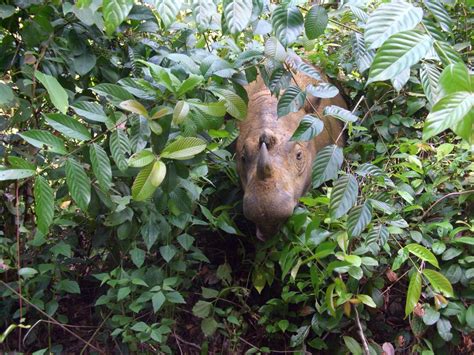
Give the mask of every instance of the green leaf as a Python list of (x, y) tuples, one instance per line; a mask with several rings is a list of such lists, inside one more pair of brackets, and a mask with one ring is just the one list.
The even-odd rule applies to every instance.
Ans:
[(305, 115), (301, 121), (300, 121), (299, 125), (293, 134), (290, 140), (293, 141), (307, 141), (311, 140), (316, 136), (322, 132), (324, 128), (324, 123), (318, 118), (312, 115)]
[(365, 27), (364, 37), (369, 49), (374, 49), (379, 47), (391, 36), (399, 32), (413, 29), (421, 20), (423, 16), (423, 10), (403, 1), (395, 1), (397, 2), (386, 3), (379, 6), (370, 16)]
[(190, 75), (181, 85), (177, 91), (177, 96), (179, 97), (192, 90), (196, 88), (196, 86), (197, 86), (203, 82), (204, 78), (200, 75), (190, 74)]
[(35, 269), (30, 267), (23, 267), (18, 271), (18, 275), (26, 278), (30, 277), (38, 273), (39, 272)]
[(146, 166), (140, 171), (135, 180), (132, 186), (132, 196), (134, 200), (138, 201), (142, 201), (147, 199), (151, 197), (155, 191), (157, 187), (161, 184), (164, 179), (166, 175), (166, 166), (163, 162), (159, 161), (155, 161), (155, 162)]
[(59, 83), (55, 77), (43, 73), (35, 70), (35, 76), (42, 84), (46, 89), (53, 105), (61, 112), (64, 114), (66, 113), (69, 106), (68, 99), (68, 95), (64, 89)]
[(383, 246), (387, 241), (389, 237), (389, 232), (387, 228), (382, 224), (378, 224), (380, 225), (374, 226), (374, 227), (369, 233), (366, 239), (367, 243), (367, 244), (374, 243), (374, 242), (379, 244)]
[(440, 318), (437, 323), (437, 327), (438, 333), (442, 339), (446, 341), (446, 342), (450, 342), (453, 337), (453, 333), (452, 335), (451, 330), (452, 326), (451, 323), (448, 319), (442, 318)]
[(212, 22), (212, 17), (217, 13), (217, 9), (215, 4), (213, 0), (194, 0), (192, 3), (192, 14), (198, 27), (203, 30), (207, 29), (211, 26)]
[[(36, 170), (36, 165), (28, 161), (17, 156), (8, 156), (7, 160), (13, 169), (21, 169), (32, 170)], [(2, 169), (0, 166), (0, 170)]]
[(78, 206), (80, 208), (85, 212), (88, 208), (91, 198), (91, 182), (85, 171), (80, 163), (71, 158), (68, 158), (65, 163), (66, 173), (66, 180), (68, 187), (71, 196)]
[(201, 323), (201, 329), (203, 333), (206, 337), (209, 337), (213, 335), (217, 329), (218, 325), (218, 324), (214, 318), (210, 317), (209, 318), (205, 318)]
[(439, 319), (440, 317), (440, 313), (431, 307), (425, 305), (423, 317), (423, 322), (427, 325), (432, 325), (436, 323)]
[(325, 303), (331, 315), (334, 317), (336, 316), (336, 313), (334, 299), (334, 290), (336, 285), (334, 283), (330, 285), (329, 285), (326, 291), (325, 296)]
[(440, 77), (440, 73), (436, 66), (428, 63), (423, 63), (420, 70), (420, 77), (423, 89), (426, 96), (429, 101), (432, 105), (436, 103), (440, 95), (439, 81)]
[(444, 96), (458, 92), (470, 92), (472, 86), (468, 70), (466, 66), (463, 62), (457, 62), (449, 65), (444, 69), (439, 78), (439, 82), (441, 90), (441, 95)]
[(187, 101), (190, 105), (198, 109), (204, 113), (213, 116), (217, 117), (221, 117), (225, 115), (227, 111), (226, 104), (224, 101), (213, 102), (209, 102), (205, 103), (192, 101)]
[(134, 154), (130, 157), (128, 161), (128, 165), (131, 167), (143, 167), (148, 165), (154, 161), (155, 160), (155, 156), (151, 151), (147, 150), (143, 150)]
[(444, 97), (435, 104), (426, 119), (423, 131), (423, 139), (426, 140), (450, 128), (457, 134), (466, 140), (470, 140), (473, 132), (472, 127), (474, 123), (474, 113), (473, 109), (474, 103), (474, 94), (467, 92), (455, 92)]
[(399, 92), (400, 92), (410, 78), (410, 69), (408, 68), (401, 72), (394, 78), (391, 79), (392, 84), (396, 91)]
[(293, 112), (297, 112), (303, 107), (306, 96), (305, 92), (301, 91), (298, 86), (291, 86), (285, 90), (284, 94), (280, 97), (278, 101), (277, 108), (278, 117), (285, 116)]
[(93, 143), (89, 149), (89, 153), (91, 161), (92, 168), (94, 173), (97, 178), (100, 188), (104, 191), (109, 191), (111, 187), (112, 183), (112, 171), (108, 155), (105, 151), (99, 144)]
[(174, 256), (175, 256), (177, 252), (176, 248), (172, 245), (167, 245), (160, 247), (160, 249), (159, 250), (161, 255), (166, 262), (169, 263)]
[(75, 111), (77, 115), (81, 116), (91, 121), (100, 122), (104, 122), (108, 119), (101, 105), (97, 103), (93, 102), (82, 101), (78, 102), (70, 107)]
[(80, 294), (81, 292), (79, 286), (79, 284), (75, 281), (71, 280), (63, 279), (56, 285), (56, 289), (59, 291), (64, 291), (69, 293)]
[(11, 180), (17, 180), (30, 177), (34, 175), (35, 175), (36, 171), (35, 170), (27, 169), (4, 169), (0, 168), (0, 181)]
[(189, 104), (186, 102), (181, 100), (177, 102), (173, 111), (173, 123), (175, 124), (181, 124), (188, 115), (190, 110)]
[(376, 305), (372, 298), (372, 297), (369, 296), (364, 294), (358, 294), (357, 296), (356, 294), (356, 298), (362, 302), (364, 304), (370, 307), (375, 308), (376, 308)]
[(120, 171), (126, 171), (128, 167), (128, 162), (126, 157), (130, 152), (131, 147), (130, 146), (130, 142), (124, 130), (120, 129), (117, 129), (110, 135), (109, 146), (112, 157)]
[(120, 301), (126, 298), (131, 292), (131, 288), (127, 286), (125, 287), (120, 287), (117, 293), (117, 301)]
[(128, 100), (122, 101), (119, 105), (119, 107), (127, 111), (141, 115), (145, 117), (146, 118), (150, 118), (146, 109), (141, 103), (137, 101), (132, 99), (133, 100)]
[(307, 93), (308, 93), (315, 97), (322, 98), (332, 98), (338, 95), (339, 91), (337, 87), (331, 84), (327, 83), (319, 83), (317, 86), (309, 85), (306, 88)]
[(370, 204), (365, 203), (362, 205), (356, 206), (352, 208), (348, 216), (347, 223), (347, 228), (349, 237), (355, 237), (360, 235), (371, 221), (372, 219), (372, 213)]
[(358, 192), (358, 184), (356, 178), (352, 175), (347, 174), (341, 177), (336, 181), (333, 188), (331, 192), (330, 202), (329, 207), (332, 218), (337, 219), (341, 217), (347, 213), (355, 204), (357, 200)]
[(472, 329), (474, 329), (474, 304), (471, 304), (468, 308), (466, 312), (466, 322), (468, 326)]
[(15, 104), (15, 99), (16, 99), (13, 91), (9, 86), (1, 82), (0, 83), (0, 109), (8, 109), (14, 106)]
[(247, 115), (247, 105), (243, 99), (238, 95), (232, 91), (220, 88), (212, 87), (211, 91), (222, 100), (224, 100), (227, 111), (230, 115), (239, 120), (244, 120)]
[(411, 276), (408, 288), (406, 301), (405, 312), (405, 316), (408, 316), (413, 310), (417, 304), (421, 294), (421, 290), (422, 280), (421, 274), (416, 270)]
[(131, 248), (130, 253), (131, 259), (134, 264), (137, 268), (140, 268), (143, 264), (145, 260), (145, 251), (136, 247), (132, 249)]
[(448, 279), (442, 274), (434, 270), (428, 269), (424, 269), (423, 272), (424, 276), (428, 279), (431, 285), (436, 292), (441, 292), (447, 297), (454, 297), (454, 294), (452, 286)]
[(432, 46), (433, 41), (430, 36), (415, 30), (411, 30), (398, 33), (390, 37), (377, 52), (371, 67), (367, 84), (377, 81), (383, 81), (394, 78), (402, 72), (418, 62), (421, 58), (422, 59)]
[(319, 71), (312, 65), (303, 62), (298, 65), (297, 71), (307, 76), (316, 80), (321, 81), (322, 79)]
[(453, 26), (453, 22), (449, 15), (447, 11), (439, 0), (424, 0), (423, 2), (433, 15), (440, 25), (443, 30), (450, 33)]
[(324, 148), (317, 153), (315, 160), (312, 167), (312, 184), (313, 188), (317, 188), (323, 183), (329, 180), (337, 177), (337, 173), (342, 164), (343, 160), (343, 153), (342, 148), (335, 145), (329, 145)]
[(412, 243), (405, 246), (406, 251), (407, 250), (412, 254), (427, 262), (436, 267), (439, 268), (439, 265), (437, 260), (434, 254), (429, 250), (421, 245), (414, 243)]
[(286, 4), (282, 4), (277, 6), (274, 10), (272, 14), (272, 26), (277, 38), (278, 38), (282, 45), (286, 47), (295, 41), (301, 32), (303, 28), (304, 24), (304, 20), (302, 15), (298, 8), (294, 6), (290, 6)]
[(44, 234), (46, 235), (51, 224), (53, 220), (54, 214), (54, 193), (48, 182), (41, 176), (37, 176), (35, 180), (34, 187), (35, 208), (36, 220), (38, 229)]
[(275, 60), (279, 62), (284, 62), (288, 55), (285, 49), (276, 37), (269, 37), (265, 43), (264, 52), (265, 56), (271, 59)]
[(184, 160), (189, 159), (200, 153), (206, 149), (207, 143), (200, 138), (192, 137), (180, 137), (173, 142), (165, 147), (161, 154), (162, 159), (163, 158), (179, 160)]
[(182, 0), (157, 0), (155, 3), (157, 4), (156, 8), (158, 13), (166, 28), (176, 22), (176, 19), (182, 4)]
[(324, 108), (323, 114), (326, 116), (331, 116), (336, 118), (344, 122), (356, 122), (359, 118), (350, 111), (338, 106), (333, 105), (329, 105)]
[(434, 42), (434, 46), (435, 50), (444, 66), (446, 66), (459, 62), (463, 62), (463, 60), (457, 51), (448, 43), (444, 41), (440, 40), (435, 40)]
[(223, 0), (223, 14), (225, 18), (225, 22), (230, 33), (234, 35), (239, 33), (246, 28), (248, 24), (252, 14), (252, 10), (253, 4), (252, 0)]
[(0, 17), (1, 19), (5, 19), (11, 16), (16, 13), (17, 9), (13, 6), (9, 5), (0, 5)]
[(372, 49), (368, 49), (365, 43), (364, 37), (360, 34), (355, 31), (352, 35), (352, 42), (351, 40), (353, 56), (355, 57), (356, 63), (360, 73), (362, 73), (369, 69), (373, 61), (376, 52)]
[(101, 96), (105, 97), (109, 100), (115, 105), (120, 105), (124, 101), (133, 99), (133, 96), (126, 90), (120, 86), (115, 84), (106, 83), (102, 83), (95, 86), (91, 88), (91, 90)]
[(55, 136), (48, 131), (31, 129), (18, 134), (23, 138), (23, 139), (32, 145), (36, 147), (41, 149), (48, 148), (49, 151), (60, 154), (67, 154), (67, 151), (64, 146), (64, 141), (60, 138)]
[(104, 19), (105, 24), (106, 32), (109, 36), (113, 34), (116, 29), (126, 18), (133, 6), (134, 0), (103, 0), (102, 12)]
[(91, 139), (91, 136), (87, 128), (72, 117), (61, 114), (55, 114), (53, 113), (44, 115), (46, 122), (52, 127), (56, 130), (68, 137), (82, 141)]
[(363, 353), (362, 348), (357, 341), (353, 338), (349, 336), (343, 336), (344, 343), (351, 353), (351, 354), (358, 355), (362, 355)]
[(193, 315), (200, 318), (204, 318), (208, 317), (212, 309), (212, 303), (207, 301), (200, 300), (194, 305), (192, 309)]
[(304, 22), (305, 33), (308, 39), (312, 40), (318, 37), (323, 34), (327, 26), (328, 22), (328, 16), (326, 10), (322, 7), (318, 5), (314, 5), (306, 15)]
[(166, 300), (166, 299), (162, 291), (159, 291), (153, 295), (152, 300), (152, 304), (154, 313), (158, 312), (159, 311)]

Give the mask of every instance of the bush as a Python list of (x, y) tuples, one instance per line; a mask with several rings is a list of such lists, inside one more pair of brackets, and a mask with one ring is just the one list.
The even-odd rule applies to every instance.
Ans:
[[(258, 0), (131, 1), (87, 0), (72, 2), (14, 0), (0, 6), (0, 113), (2, 165), (0, 175), (2, 233), (0, 237), (1, 344), (4, 351), (49, 352), (111, 351), (210, 353), (227, 349), (233, 353), (267, 353), (280, 350), (367, 353), (419, 352), (424, 354), (472, 351), (474, 320), (473, 194), (474, 80), (465, 63), (472, 59), (472, 7), (463, 1), (371, 2), (351, 1), (337, 8), (332, 3), (311, 6), (302, 1), (269, 2)], [(278, 98), (281, 112), (296, 110), (306, 94), (329, 98), (341, 91), (351, 103), (351, 111), (333, 105), (324, 112), (344, 121), (349, 140), (344, 150), (331, 145), (318, 153), (313, 169), (313, 186), (277, 237), (264, 243), (254, 240), (254, 230), (241, 213), (241, 194), (231, 146), (238, 134), (238, 121), (246, 118), (247, 100), (244, 85), (260, 75)], [(322, 67), (332, 82), (305, 89), (292, 82), (291, 71), (320, 79), (319, 72), (306, 62)], [(296, 140), (317, 135), (318, 117), (312, 115), (300, 125)]]

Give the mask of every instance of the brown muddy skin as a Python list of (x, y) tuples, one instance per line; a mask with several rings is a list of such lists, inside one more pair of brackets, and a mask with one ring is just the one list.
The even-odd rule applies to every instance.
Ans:
[[(329, 105), (336, 105), (346, 108), (346, 103), (340, 95), (330, 99), (317, 99), (308, 95), (311, 105), (307, 101), (304, 107), (298, 111), (278, 119), (277, 112), (278, 99), (272, 95), (265, 85), (262, 79), (258, 78), (255, 82), (250, 83), (246, 88), (249, 98), (247, 119), (240, 124), (240, 133), (237, 143), (236, 157), (237, 161), (237, 170), (240, 177), (244, 192), (243, 209), (245, 216), (256, 224), (257, 228), (256, 236), (260, 239), (266, 239), (277, 234), (281, 226), (292, 214), (299, 200), (309, 189), (311, 182), (312, 163), (318, 151), (328, 145), (335, 143), (338, 137), (337, 145), (343, 146), (342, 132), (343, 123), (332, 117), (324, 117), (324, 130), (311, 141), (292, 142), (290, 139), (305, 114), (314, 113), (313, 106), (321, 118), (325, 107)], [(317, 84), (315, 80), (301, 74), (296, 74), (295, 78), (300, 88), (304, 88), (309, 84)]]

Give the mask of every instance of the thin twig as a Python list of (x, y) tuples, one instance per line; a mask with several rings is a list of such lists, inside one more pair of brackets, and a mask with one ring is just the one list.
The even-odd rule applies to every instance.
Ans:
[(345, 28), (358, 33), (361, 34), (363, 33), (361, 31), (357, 29), (342, 23), (338, 21), (333, 19), (329, 19), (329, 21), (337, 25)]
[(440, 198), (429, 207), (423, 214), (420, 220), (423, 220), (428, 214), (431, 210), (433, 208), (439, 203), (446, 198), (453, 196), (461, 195), (470, 193), (474, 193), (474, 190), (465, 190), (467, 191), (462, 191), (449, 193)]
[[(23, 316), (22, 289), (22, 285), (20, 273), (21, 265), (21, 253), (20, 246), (21, 248), (20, 239), (20, 220), (19, 203), (20, 205), (19, 196), (19, 183), (17, 180), (15, 183), (15, 229), (16, 238), (17, 260), (18, 283), (19, 305), (20, 323)], [(22, 337), (22, 329), (20, 326), (18, 336), (18, 341), (19, 351), (22, 351), (21, 341)]]
[(175, 331), (173, 329), (173, 334), (177, 345), (179, 349), (181, 355), (183, 354), (182, 347), (181, 349), (180, 341), (176, 335)]
[[(296, 350), (292, 351), (288, 350), (276, 350), (272, 349), (268, 352), (271, 353), (280, 353), (284, 354), (289, 353), (287, 354), (294, 353), (301, 353), (301, 350)], [(239, 339), (246, 344), (252, 347), (253, 348), (260, 350), (261, 349), (257, 346), (249, 342), (243, 338), (239, 336)]]
[(189, 342), (185, 340), (178, 335), (174, 332), (173, 331), (173, 335), (176, 339), (185, 344), (193, 347), (199, 350), (201, 350), (201, 347), (198, 345), (194, 343)]
[[(112, 311), (111, 310), (103, 320), (99, 326), (91, 336), (88, 341), (90, 344), (92, 341), (98, 333), (99, 331), (103, 326), (107, 320), (111, 315), (114, 312)], [(80, 353), (80, 355), (82, 355), (87, 348), (88, 344), (86, 344), (83, 348)]]
[(359, 334), (363, 345), (364, 355), (370, 355), (370, 351), (369, 349), (367, 340), (364, 334), (362, 326), (360, 320), (356, 305), (354, 305), (354, 307), (356, 318), (356, 322), (359, 330)]
[(104, 353), (102, 351), (72, 331), (65, 325), (61, 323), (52, 317), (37, 306), (21, 295), (14, 289), (5, 282), (2, 280), (0, 280), (0, 283), (12, 292), (14, 293), (21, 298), (28, 304), (35, 309), (44, 316), (50, 319), (53, 324), (57, 325), (67, 332), (86, 344), (100, 353)]

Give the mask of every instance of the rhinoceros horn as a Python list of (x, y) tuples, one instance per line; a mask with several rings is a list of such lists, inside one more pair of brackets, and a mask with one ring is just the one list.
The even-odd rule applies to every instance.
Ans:
[(265, 142), (264, 141), (261, 145), (259, 152), (257, 163), (257, 175), (258, 179), (263, 180), (264, 180), (271, 177), (272, 173), (271, 161), (269, 153)]

